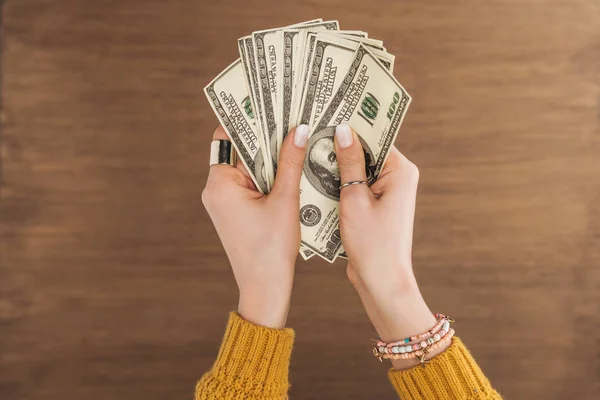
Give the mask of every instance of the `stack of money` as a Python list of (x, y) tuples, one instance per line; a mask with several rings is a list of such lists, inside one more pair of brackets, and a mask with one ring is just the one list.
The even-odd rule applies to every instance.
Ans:
[(411, 100), (409, 95), (393, 76), (394, 56), (387, 52), (382, 41), (370, 38), (366, 32), (353, 30), (340, 30), (338, 21), (325, 21), (319, 19), (285, 27), (258, 31), (238, 39), (239, 57), (203, 89), (212, 107), (259, 191), (266, 194), (271, 190), (277, 171), (277, 160), (282, 143), (290, 128), (306, 123), (310, 129), (304, 168), (300, 186), (301, 255), (305, 259), (317, 255), (330, 262), (345, 255), (339, 228), (340, 175), (335, 159), (333, 135), (336, 126), (342, 123), (348, 124), (358, 133), (365, 152), (366, 167), (369, 184), (376, 180), (383, 167)]

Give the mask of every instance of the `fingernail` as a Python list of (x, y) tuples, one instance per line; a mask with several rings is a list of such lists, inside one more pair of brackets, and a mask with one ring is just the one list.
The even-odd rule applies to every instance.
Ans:
[(335, 134), (336, 139), (339, 147), (343, 149), (348, 147), (353, 144), (353, 136), (350, 127), (346, 124), (341, 124), (336, 127)]
[(304, 124), (302, 124), (297, 127), (295, 131), (294, 136), (293, 142), (296, 147), (302, 148), (306, 147), (307, 142), (308, 138), (309, 129), (308, 125)]

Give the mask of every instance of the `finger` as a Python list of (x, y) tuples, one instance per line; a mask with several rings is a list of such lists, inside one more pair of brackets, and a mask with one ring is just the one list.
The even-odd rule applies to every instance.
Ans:
[[(402, 180), (416, 187), (419, 179), (419, 171), (416, 165), (412, 162), (393, 145), (392, 149), (388, 157), (388, 159), (384, 167), (384, 171), (382, 171), (382, 175), (385, 175), (385, 169), (387, 168), (389, 172), (397, 172), (402, 175)], [(393, 180), (396, 182), (399, 180)]]
[(372, 184), (371, 189), (377, 199), (383, 194), (384, 187), (392, 184), (393, 178), (388, 177), (391, 175), (397, 174), (401, 167), (402, 160), (407, 158), (394, 146), (391, 146), (391, 149), (387, 159), (377, 181)]
[[(214, 179), (225, 180), (233, 178), (241, 184), (245, 186), (245, 179), (238, 169), (230, 165), (224, 164), (217, 164), (210, 166), (208, 178), (210, 180)], [(222, 126), (216, 128), (213, 134), (213, 140), (231, 140), (227, 134)]]
[(241, 157), (238, 156), (236, 162), (236, 167), (249, 179), (251, 179), (251, 176), (244, 164)]
[(252, 178), (246, 167), (241, 160), (241, 156), (240, 158), (238, 154), (236, 165), (237, 169), (239, 169), (244, 176), (246, 180), (246, 187), (251, 190), (258, 191), (256, 185), (252, 179)]
[[(216, 140), (226, 140), (230, 141), (229, 137), (222, 126), (220, 124), (215, 130), (213, 134), (213, 141)], [(215, 173), (215, 171), (220, 171), (225, 170), (231, 168), (231, 166), (223, 164), (214, 164), (216, 165), (211, 165), (210, 168), (209, 176)]]
[[(365, 161), (364, 150), (357, 134), (347, 124), (341, 124), (336, 127), (335, 134), (335, 149), (337, 161), (340, 171), (341, 185), (350, 182), (363, 181), (367, 181), (365, 166)], [(370, 190), (367, 184), (360, 184), (344, 187), (341, 191), (341, 195), (347, 195), (351, 193), (360, 194), (367, 196), (371, 194)]]
[[(243, 163), (242, 159), (238, 155), (235, 167), (242, 173), (245, 179), (241, 184), (249, 189), (257, 191), (256, 186), (253, 181), (251, 176), (247, 169)], [(222, 126), (218, 126), (213, 135), (213, 140), (231, 140), (231, 139)], [(229, 165), (215, 165), (210, 168), (211, 171), (215, 169), (220, 169), (221, 166), (227, 168)]]
[(380, 176), (383, 175), (385, 170), (390, 170), (399, 169), (403, 161), (408, 160), (398, 149), (394, 144), (391, 148), (390, 152), (386, 161), (384, 167)]
[(378, 198), (386, 194), (392, 194), (397, 192), (401, 192), (406, 194), (415, 192), (417, 188), (419, 179), (419, 172), (416, 166), (393, 145), (378, 180), (371, 187), (372, 191)]
[(288, 134), (281, 148), (277, 172), (272, 192), (275, 196), (284, 195), (290, 195), (299, 196), (299, 186), (303, 168), (307, 142), (308, 140), (309, 127), (303, 124), (298, 126)]
[(245, 184), (247, 188), (253, 190), (258, 191), (258, 190), (251, 176), (243, 162), (241, 157), (238, 154), (236, 162), (236, 168), (239, 169), (244, 176), (246, 180)]

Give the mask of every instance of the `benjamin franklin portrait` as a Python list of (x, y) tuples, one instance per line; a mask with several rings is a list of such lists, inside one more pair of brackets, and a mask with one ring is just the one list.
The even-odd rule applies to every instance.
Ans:
[[(308, 143), (304, 169), (305, 175), (311, 184), (317, 191), (325, 196), (334, 200), (339, 201), (341, 184), (338, 165), (334, 148), (334, 136), (335, 126), (330, 126), (312, 135), (309, 139)], [(366, 142), (360, 138), (365, 156), (367, 180), (370, 185), (374, 181), (375, 160), (371, 151), (366, 144)]]

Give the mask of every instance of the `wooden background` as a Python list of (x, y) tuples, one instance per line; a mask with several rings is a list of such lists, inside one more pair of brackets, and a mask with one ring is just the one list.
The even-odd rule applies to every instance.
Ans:
[[(0, 313), (0, 397), (4, 399), (192, 399), (195, 380), (213, 363), (229, 311), (236, 306), (236, 287), (218, 238), (199, 199), (207, 172), (208, 145), (217, 122), (201, 91), (206, 83), (237, 57), (236, 39), (252, 31), (314, 18), (339, 19), (342, 28), (366, 30), (396, 55), (396, 75), (415, 98), (396, 145), (421, 168), (414, 255), (417, 274), (430, 307), (458, 318), (457, 329), (495, 385), (508, 399), (600, 399), (600, 45), (600, 4), (595, 0), (533, 1), (351, 1), (63, 0), (9, 0), (4, 2), (3, 45)], [(316, 259), (299, 263), (289, 325), (298, 330), (291, 370), (293, 399), (395, 399), (386, 376), (386, 366), (372, 359), (369, 340), (374, 334), (351, 286), (346, 282), (343, 262), (331, 266)], [(332, 357), (333, 345), (341, 346), (344, 354)]]

